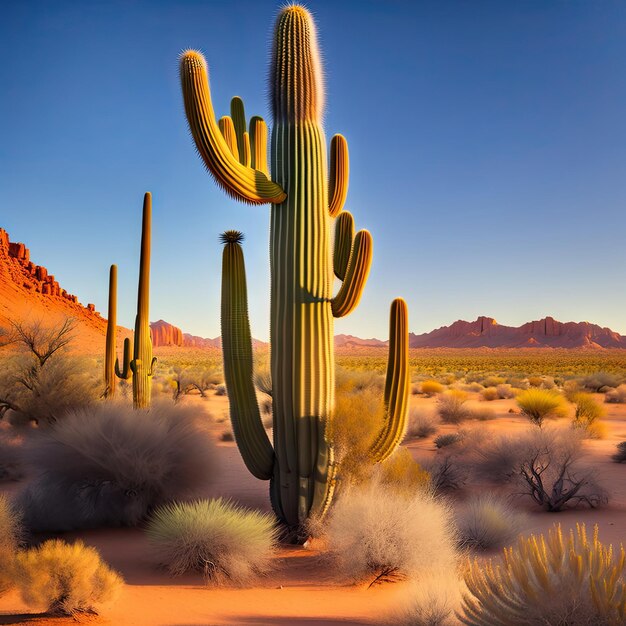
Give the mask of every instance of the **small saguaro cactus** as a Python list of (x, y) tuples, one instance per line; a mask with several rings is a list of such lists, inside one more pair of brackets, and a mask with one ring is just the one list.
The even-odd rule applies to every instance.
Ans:
[[(152, 206), (151, 195), (148, 191), (144, 196), (138, 292), (137, 309), (134, 334), (134, 348), (133, 359), (128, 363), (133, 375), (133, 404), (135, 408), (145, 408), (150, 405), (151, 395), (151, 385), (156, 359), (152, 354), (152, 344), (150, 332), (149, 317), (150, 258), (151, 252), (151, 234)], [(126, 371), (126, 341), (125, 344), (125, 360), (124, 371)]]
[(106, 337), (105, 362), (105, 385), (104, 398), (110, 398), (114, 397), (116, 388), (116, 374), (115, 370), (116, 360), (116, 342), (117, 320), (117, 267), (114, 263), (110, 268), (109, 281), (108, 310)]
[[(241, 234), (231, 230), (223, 235), (222, 334), (225, 373), (235, 437), (247, 467), (256, 477), (271, 480), (270, 493), (273, 506), (280, 519), (301, 538), (303, 525), (311, 515), (324, 515), (333, 495), (336, 468), (326, 430), (334, 408), (333, 318), (347, 315), (358, 306), (368, 275), (372, 258), (372, 236), (364, 229), (355, 234), (352, 216), (342, 211), (347, 196), (349, 172), (348, 149), (344, 136), (335, 135), (330, 144), (330, 172), (327, 168), (326, 145), (321, 122), (324, 96), (322, 73), (313, 19), (307, 10), (294, 4), (281, 10), (275, 26), (270, 75), (271, 107), (273, 115), (270, 168), (267, 164), (267, 126), (261, 117), (252, 117), (247, 127), (243, 102), (237, 97), (231, 100), (231, 115), (215, 121), (205, 59), (197, 51), (187, 51), (181, 56), (180, 71), (186, 116), (198, 152), (218, 184), (232, 197), (253, 204), (271, 203), (270, 231), (271, 311), (271, 362), (274, 446), (270, 444), (261, 422), (253, 384), (252, 357)], [(390, 352), (385, 393), (387, 412), (384, 427), (372, 449), (373, 459), (383, 461), (394, 451), (405, 430), (409, 388), (407, 307), (399, 298), (392, 303)], [(337, 218), (334, 257), (331, 253), (331, 222)], [(343, 281), (338, 293), (333, 297), (334, 274)]]

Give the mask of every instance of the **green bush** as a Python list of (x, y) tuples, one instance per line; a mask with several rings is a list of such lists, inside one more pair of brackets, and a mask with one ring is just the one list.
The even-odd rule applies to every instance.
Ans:
[(277, 529), (273, 515), (247, 510), (219, 497), (213, 500), (200, 500), (188, 503), (172, 503), (159, 508), (152, 514), (147, 527), (147, 534), (152, 548), (155, 561), (172, 575), (177, 576), (189, 571), (196, 571), (203, 574), (207, 582), (241, 584), (248, 583), (257, 576), (269, 571), (277, 539)]
[(598, 420), (605, 416), (606, 412), (605, 408), (595, 400), (591, 394), (580, 392), (572, 397), (575, 405), (575, 409), (574, 426), (583, 430), (589, 437), (599, 439), (604, 437), (605, 429)]

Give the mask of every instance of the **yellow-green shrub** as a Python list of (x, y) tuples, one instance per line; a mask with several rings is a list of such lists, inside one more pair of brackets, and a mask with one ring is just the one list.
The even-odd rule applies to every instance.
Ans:
[(493, 387), (488, 387), (484, 389), (481, 393), (482, 398), (486, 401), (493, 401), (499, 399), (499, 394), (497, 388), (492, 386)]
[(527, 416), (536, 425), (541, 426), (545, 418), (552, 417), (563, 417), (567, 415), (568, 409), (566, 401), (559, 393), (555, 391), (536, 388), (530, 388), (519, 393), (516, 398), (518, 404), (523, 414)]
[(430, 396), (444, 392), (444, 386), (439, 382), (435, 380), (429, 379), (431, 380), (426, 380), (421, 383), (421, 392), (426, 395)]
[(573, 423), (575, 427), (583, 429), (589, 437), (599, 439), (604, 437), (606, 433), (606, 426), (598, 421), (598, 420), (606, 415), (606, 411), (604, 407), (596, 401), (592, 394), (580, 392), (573, 396), (573, 401), (575, 405), (575, 415)]
[(550, 530), (547, 539), (542, 535), (519, 538), (516, 545), (504, 550), (502, 565), (494, 565), (492, 561), (482, 565), (477, 559), (468, 564), (465, 580), (468, 590), (463, 599), (463, 612), (459, 617), (462, 623), (471, 626), (492, 626), (496, 624), (514, 624), (518, 626), (531, 626), (537, 624), (602, 624), (606, 626), (617, 626), (626, 623), (626, 584), (623, 578), (626, 562), (623, 546), (618, 550), (603, 545), (598, 538), (598, 526), (594, 527), (593, 539), (589, 540), (583, 523), (570, 532), (569, 537), (564, 538), (559, 524)]
[(15, 573), (16, 583), (25, 602), (32, 607), (55, 614), (72, 615), (79, 612), (95, 612), (100, 605), (115, 599), (123, 583), (121, 576), (106, 565), (95, 548), (85, 546), (81, 541), (71, 544), (55, 539), (47, 541), (40, 546), (19, 552), (15, 559)]

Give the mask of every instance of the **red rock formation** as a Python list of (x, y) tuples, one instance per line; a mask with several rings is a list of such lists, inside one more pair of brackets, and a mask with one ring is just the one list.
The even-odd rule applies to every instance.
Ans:
[(163, 320), (159, 320), (150, 324), (153, 347), (166, 346), (183, 346), (183, 335), (181, 329), (168, 323)]
[(425, 347), (474, 348), (484, 347), (495, 348), (538, 347), (567, 348), (626, 348), (626, 338), (611, 330), (588, 322), (560, 322), (551, 317), (547, 317), (541, 320), (529, 322), (519, 327), (512, 327), (498, 324), (493, 318), (479, 317), (476, 321), (470, 322), (460, 320), (452, 324), (421, 335), (410, 334), (410, 347), (415, 348)]

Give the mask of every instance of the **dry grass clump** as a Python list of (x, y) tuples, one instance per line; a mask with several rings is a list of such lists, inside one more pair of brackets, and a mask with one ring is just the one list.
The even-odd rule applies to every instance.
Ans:
[(497, 388), (492, 386), (493, 387), (487, 387), (481, 391), (481, 395), (483, 400), (488, 401), (493, 401), (499, 399), (499, 394)]
[(576, 531), (571, 530), (568, 536), (564, 537), (559, 524), (549, 531), (547, 540), (543, 535), (520, 537), (515, 546), (504, 550), (503, 564), (494, 565), (491, 561), (484, 565), (476, 560), (468, 564), (465, 577), (468, 593), (464, 594), (462, 612), (458, 616), (462, 623), (471, 626), (493, 626), (498, 623), (520, 626), (550, 625), (555, 626), (615, 626), (626, 623), (626, 584), (624, 578), (626, 559), (623, 547), (615, 551), (612, 546), (605, 546), (599, 541), (597, 525), (590, 540), (583, 525), (576, 525)]
[(400, 446), (396, 450), (388, 459), (381, 463), (372, 466), (372, 471), (370, 476), (370, 480), (378, 480), (381, 484), (389, 487), (389, 489), (398, 491), (404, 493), (411, 494), (420, 489), (427, 489), (430, 484), (431, 478), (429, 474), (413, 457), (411, 453), (407, 448)]
[(436, 447), (440, 449), (446, 447), (451, 446), (458, 443), (462, 441), (463, 437), (463, 433), (459, 432), (454, 433), (445, 433), (438, 436), (434, 439), (434, 443)]
[(612, 388), (617, 388), (620, 384), (624, 382), (622, 377), (616, 374), (608, 372), (599, 371), (587, 376), (583, 377), (580, 383), (585, 390), (598, 393), (608, 391)]
[(580, 429), (590, 438), (599, 439), (606, 437), (606, 427), (599, 420), (606, 415), (606, 409), (593, 398), (592, 394), (581, 392), (573, 396), (573, 401), (575, 405), (575, 415), (573, 423), (574, 427)]
[(523, 414), (527, 416), (531, 422), (541, 427), (546, 418), (552, 418), (563, 417), (567, 415), (568, 409), (566, 401), (558, 392), (545, 389), (531, 388), (518, 394), (516, 400)]
[(409, 412), (408, 422), (406, 438), (425, 438), (434, 434), (437, 430), (440, 423), (439, 414), (413, 407)]
[(452, 389), (440, 395), (437, 400), (438, 410), (441, 420), (445, 423), (457, 424), (471, 417), (471, 413), (466, 404), (468, 398), (467, 393), (460, 390)]
[(30, 606), (53, 614), (70, 615), (87, 612), (96, 613), (99, 606), (116, 598), (123, 584), (121, 576), (103, 563), (96, 548), (85, 546), (81, 541), (71, 544), (56, 539), (47, 541), (38, 547), (19, 552), (15, 559), (15, 578), (23, 600)]
[(453, 455), (449, 454), (438, 455), (423, 466), (430, 476), (430, 484), (432, 491), (436, 494), (459, 490), (464, 486), (467, 480), (467, 473), (466, 468), (461, 465)]
[(7, 591), (14, 586), (14, 558), (20, 542), (22, 534), (22, 530), (20, 518), (8, 499), (4, 494), (0, 494), (0, 597)]
[(190, 571), (203, 573), (207, 582), (239, 584), (244, 584), (269, 571), (277, 540), (277, 530), (274, 517), (268, 514), (247, 510), (219, 497), (213, 500), (202, 500), (186, 503), (172, 503), (159, 508), (152, 514), (147, 527), (147, 533), (156, 562), (174, 576)]
[(496, 386), (496, 390), (499, 398), (502, 399), (507, 399), (514, 398), (521, 390), (507, 383), (504, 383)]
[(438, 394), (442, 393), (444, 390), (444, 386), (439, 382), (430, 378), (429, 380), (424, 380), (421, 384), (421, 393), (429, 397)]
[(620, 384), (617, 388), (607, 391), (605, 395), (605, 402), (610, 403), (626, 403), (626, 384)]
[(397, 611), (393, 611), (386, 623), (390, 626), (456, 626), (458, 622), (453, 614), (460, 608), (461, 598), (461, 584), (454, 572), (433, 572), (424, 576), (414, 583), (406, 593), (406, 599)]
[(197, 409), (169, 403), (154, 406), (148, 410), (134, 410), (128, 406), (111, 403), (103, 403), (92, 408), (77, 411), (40, 435), (29, 450), (29, 460), (36, 477), (19, 497), (26, 527), (38, 531), (56, 531), (105, 526), (136, 525), (156, 506), (170, 501), (194, 497), (214, 474), (212, 438), (197, 419)]
[(488, 376), (482, 380), (482, 385), (487, 388), (492, 387), (496, 387), (506, 383), (506, 378), (499, 376)]
[(374, 481), (367, 484), (352, 488), (344, 492), (330, 511), (325, 530), (325, 536), (329, 555), (337, 572), (344, 578), (369, 584), (405, 578), (419, 578), (435, 571), (450, 572), (456, 566), (455, 534), (450, 511), (447, 505), (437, 500), (425, 490), (419, 490), (410, 495), (395, 492), (379, 482)]
[(612, 460), (619, 463), (626, 463), (626, 440), (617, 444), (617, 449), (616, 453), (612, 455)]
[(468, 547), (485, 550), (497, 547), (501, 547), (516, 538), (523, 529), (526, 523), (526, 516), (515, 510), (508, 501), (501, 498), (492, 493), (485, 493), (474, 497), (469, 501), (464, 511), (459, 515), (457, 523), (461, 544)]

